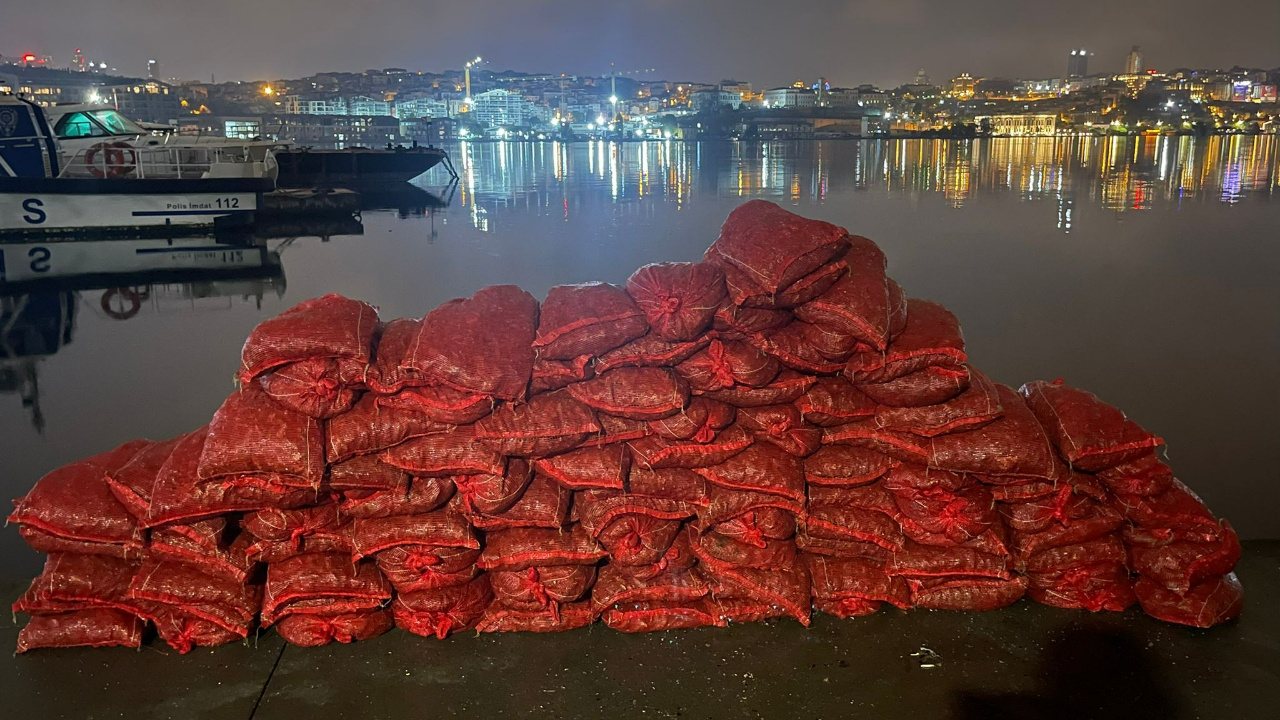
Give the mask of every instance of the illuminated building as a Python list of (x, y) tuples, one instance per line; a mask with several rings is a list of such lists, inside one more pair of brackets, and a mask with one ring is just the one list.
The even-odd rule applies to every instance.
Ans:
[(1088, 75), (1088, 51), (1085, 49), (1073, 50), (1072, 49), (1068, 59), (1067, 72), (1068, 78), (1081, 78)]
[(80, 48), (76, 48), (73, 57), (71, 69), (78, 72), (84, 72), (87, 70), (86, 63), (86, 59), (82, 53)]
[(492, 126), (523, 126), (547, 122), (550, 118), (551, 112), (549, 108), (534, 105), (520, 94), (501, 89), (495, 89), (478, 94), (472, 97), (471, 111), (476, 122)]
[(160, 80), (159, 72), (160, 74), (158, 61), (150, 58), (147, 62), (147, 78), (151, 80)]
[(154, 81), (131, 85), (121, 85), (111, 86), (100, 91), (103, 98), (113, 104), (121, 114), (131, 119), (149, 122), (174, 124), (179, 117), (187, 113), (181, 108), (181, 102), (176, 92), (171, 92), (171, 88), (166, 84)]
[(395, 115), (402, 120), (418, 118), (440, 118), (449, 116), (448, 102), (427, 97), (410, 99), (397, 100), (395, 104)]
[(1124, 74), (1129, 75), (1140, 75), (1144, 70), (1144, 57), (1138, 45), (1134, 45), (1126, 57), (1124, 68)]
[(357, 116), (386, 116), (392, 114), (390, 103), (363, 96), (353, 96), (347, 102), (347, 114)]
[(807, 88), (784, 87), (764, 91), (762, 100), (765, 107), (770, 108), (810, 108), (816, 106), (816, 97), (814, 92)]
[(977, 81), (967, 73), (963, 73), (958, 77), (954, 78), (951, 82), (949, 91), (952, 97), (962, 100), (967, 100), (972, 98), (974, 94)]
[(1055, 133), (1058, 116), (1053, 114), (1008, 114), (1000, 115), (980, 116), (974, 119), (981, 127), (988, 128), (991, 134), (997, 136), (1051, 136)]

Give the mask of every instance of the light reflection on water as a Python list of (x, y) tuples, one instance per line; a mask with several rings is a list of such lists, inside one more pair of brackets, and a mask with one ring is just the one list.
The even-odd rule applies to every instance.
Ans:
[(837, 141), (753, 143), (606, 142), (564, 143), (461, 143), (456, 150), (462, 172), (461, 204), (470, 209), (474, 227), (485, 230), (488, 213), (502, 207), (568, 205), (570, 196), (602, 185), (613, 202), (659, 201), (681, 206), (696, 196), (763, 197), (794, 205), (825, 202), (829, 195), (850, 190), (941, 194), (953, 208), (961, 208), (982, 194), (1011, 194), (1025, 201), (1054, 200), (1063, 208), (1059, 229), (1071, 231), (1071, 208), (1087, 202), (1118, 212), (1180, 206), (1187, 201), (1214, 200), (1234, 204), (1247, 195), (1274, 195), (1280, 187), (1277, 136), (1233, 136), (1204, 137), (1089, 137), (957, 140)]

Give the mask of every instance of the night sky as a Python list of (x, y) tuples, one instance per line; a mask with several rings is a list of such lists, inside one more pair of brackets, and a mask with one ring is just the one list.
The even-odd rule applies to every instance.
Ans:
[(66, 65), (75, 46), (82, 47), (90, 59), (105, 59), (126, 74), (143, 75), (148, 57), (160, 60), (163, 76), (208, 80), (293, 78), (325, 70), (357, 70), (395, 66), (418, 70), (457, 68), (474, 55), (483, 55), (493, 68), (604, 75), (614, 60), (620, 70), (656, 67), (657, 73), (640, 77), (708, 81), (736, 78), (764, 87), (825, 75), (834, 86), (870, 82), (891, 86), (909, 81), (922, 66), (937, 81), (966, 71), (976, 76), (1054, 77), (1064, 75), (1067, 51), (1074, 45), (1091, 49), (1090, 72), (1118, 72), (1131, 45), (1142, 45), (1149, 67), (1280, 67), (1280, 3), (1275, 0), (1161, 0), (1058, 0), (1031, 3), (1001, 0), (707, 0), (529, 0), (462, 0), (446, 3), (405, 0), (15, 0), (6, 4), (0, 23), (0, 53), (13, 56), (27, 51), (53, 55), (55, 64)]

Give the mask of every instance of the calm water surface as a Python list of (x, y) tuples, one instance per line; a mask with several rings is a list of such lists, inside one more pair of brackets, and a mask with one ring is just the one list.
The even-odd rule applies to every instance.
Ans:
[[(0, 295), (0, 494), (15, 498), (51, 468), (138, 436), (169, 437), (204, 424), (228, 392), (243, 339), (256, 323), (304, 299), (334, 291), (378, 304), (384, 317), (420, 316), (441, 302), (493, 283), (517, 283), (540, 297), (552, 285), (596, 279), (622, 283), (639, 264), (698, 259), (731, 209), (748, 198), (763, 197), (870, 237), (886, 249), (892, 273), (911, 295), (941, 301), (962, 319), (971, 360), (1001, 383), (1060, 377), (1094, 391), (1167, 440), (1176, 472), (1247, 537), (1280, 537), (1280, 174), (1277, 138), (1206, 138), (776, 143), (481, 144), (452, 148), (461, 179), (447, 208), (428, 213), (365, 211), (362, 234), (273, 240), (283, 272), (197, 283), (145, 285), (136, 313), (115, 294), (103, 306), (107, 286)], [(34, 572), (39, 564), (11, 528), (0, 534), (0, 571)], [(418, 181), (447, 196), (443, 174)]]

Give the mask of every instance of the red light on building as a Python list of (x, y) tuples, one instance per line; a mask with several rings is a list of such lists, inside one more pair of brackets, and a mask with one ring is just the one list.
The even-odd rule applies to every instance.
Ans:
[(24, 62), (29, 63), (35, 62), (37, 58), (34, 54), (25, 54), (22, 58)]

